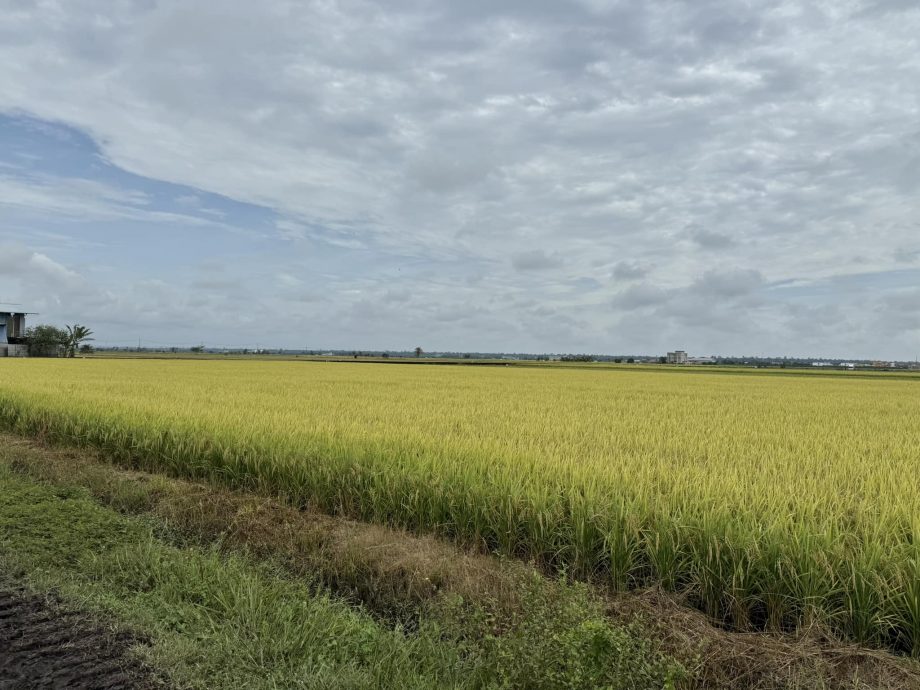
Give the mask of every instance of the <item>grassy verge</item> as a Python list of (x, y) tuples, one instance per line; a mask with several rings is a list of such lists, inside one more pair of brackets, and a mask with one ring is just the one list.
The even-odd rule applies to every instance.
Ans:
[[(0, 486), (13, 480), (82, 502), (121, 524), (141, 525), (148, 539), (217, 564), (236, 563), (247, 573), (258, 571), (270, 581), (297, 585), (289, 600), (318, 597), (357, 616), (380, 635), (398, 630), (397, 639), (414, 651), (403, 665), (409, 687), (431, 683), (447, 687), (563, 687), (605, 682), (611, 687), (665, 687), (671, 679), (681, 688), (920, 688), (920, 665), (891, 655), (838, 644), (814, 628), (804, 637), (730, 633), (710, 624), (705, 617), (657, 591), (623, 595), (541, 577), (525, 564), (470, 553), (434, 538), (414, 536), (405, 531), (299, 510), (269, 497), (230, 491), (216, 486), (118, 469), (87, 451), (41, 447), (16, 437), (0, 435)], [(155, 632), (165, 619), (154, 611), (150, 620), (131, 617), (116, 609), (122, 617), (156, 634), (160, 666), (188, 684), (205, 684), (205, 661), (183, 661), (175, 645), (202, 654), (215, 643), (205, 640), (199, 650), (187, 641), (206, 639), (185, 632), (172, 639)], [(67, 571), (72, 595), (87, 598), (84, 579), (95, 571), (79, 563)], [(420, 676), (410, 673), (422, 660), (440, 659)], [(380, 678), (363, 676), (358, 686), (373, 686)], [(42, 580), (31, 566), (32, 581), (51, 582), (61, 574)], [(5, 529), (0, 516), (0, 551), (6, 542)], [(218, 647), (233, 657), (233, 646), (222, 643)], [(109, 556), (95, 556), (92, 563), (111, 561)], [(249, 673), (263, 673), (259, 665), (249, 665)], [(32, 534), (25, 544), (41, 541)], [(684, 674), (670, 658), (689, 670)], [(95, 545), (93, 552), (112, 553)], [(278, 672), (278, 661), (267, 662)], [(229, 677), (240, 678), (237, 667)]]
[[(258, 559), (246, 550), (194, 544), (175, 536), (170, 526), (154, 514), (126, 515), (96, 501), (89, 490), (75, 482), (45, 482), (12, 469), (17, 459), (6, 450), (0, 457), (0, 568), (38, 591), (56, 590), (62, 598), (92, 611), (105, 612), (151, 641), (150, 646), (136, 650), (176, 686), (209, 688), (528, 687), (593, 687), (658, 688), (671, 686), (681, 674), (679, 667), (629, 627), (615, 626), (582, 587), (544, 588), (539, 580), (519, 592), (526, 616), (498, 622), (488, 609), (455, 596), (442, 600), (436, 616), (419, 616), (412, 631), (375, 617), (329, 593), (321, 583), (308, 581), (270, 559)], [(132, 499), (121, 491), (116, 493), (129, 503)]]

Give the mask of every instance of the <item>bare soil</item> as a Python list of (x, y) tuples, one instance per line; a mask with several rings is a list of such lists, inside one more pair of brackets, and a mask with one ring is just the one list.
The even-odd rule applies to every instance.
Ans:
[(160, 687), (138, 661), (131, 658), (128, 651), (136, 641), (129, 636), (116, 633), (81, 613), (61, 608), (57, 603), (0, 582), (0, 690), (48, 688), (63, 688), (83, 690), (105, 690), (112, 689), (145, 690)]

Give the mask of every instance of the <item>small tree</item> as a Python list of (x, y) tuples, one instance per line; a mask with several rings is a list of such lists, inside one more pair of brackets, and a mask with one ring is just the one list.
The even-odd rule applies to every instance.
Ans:
[(76, 353), (84, 342), (90, 340), (93, 333), (89, 328), (75, 323), (73, 326), (66, 326), (64, 349), (67, 357), (74, 357)]
[(43, 324), (26, 329), (26, 340), (30, 355), (36, 357), (58, 357), (67, 346), (68, 332), (51, 325)]
[(423, 353), (423, 351), (421, 347), (416, 347), (414, 351), (416, 357), (420, 357)]

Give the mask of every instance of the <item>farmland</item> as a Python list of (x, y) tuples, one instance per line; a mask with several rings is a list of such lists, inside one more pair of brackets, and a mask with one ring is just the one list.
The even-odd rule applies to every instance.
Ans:
[(216, 479), (225, 485), (284, 497), (304, 507), (444, 536), (477, 549), (496, 551), (620, 590), (656, 585), (684, 593), (695, 606), (736, 629), (788, 630), (821, 622), (845, 639), (920, 655), (920, 381), (839, 376), (741, 376), (719, 373), (521, 367), (495, 368), (255, 361), (23, 360), (3, 364), (0, 392), (0, 424), (16, 432), (98, 449), (132, 467), (180, 476)]

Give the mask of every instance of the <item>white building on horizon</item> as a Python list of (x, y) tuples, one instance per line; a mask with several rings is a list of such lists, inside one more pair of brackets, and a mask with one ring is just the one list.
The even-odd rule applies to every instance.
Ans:
[(680, 350), (675, 351), (667, 353), (667, 360), (666, 360), (668, 364), (687, 364), (689, 359), (686, 351)]

